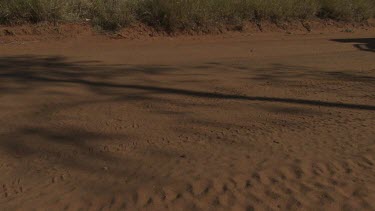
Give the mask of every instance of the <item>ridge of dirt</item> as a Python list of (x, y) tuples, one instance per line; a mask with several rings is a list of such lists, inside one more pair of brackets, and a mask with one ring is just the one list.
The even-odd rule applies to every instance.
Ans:
[(151, 39), (167, 37), (176, 37), (184, 39), (199, 38), (210, 36), (216, 36), (243, 33), (284, 33), (291, 34), (322, 33), (343, 32), (347, 33), (368, 31), (375, 29), (375, 19), (371, 19), (366, 22), (359, 23), (357, 22), (343, 22), (331, 20), (326, 20), (316, 19), (318, 20), (277, 22), (279, 23), (267, 21), (257, 22), (248, 22), (240, 26), (225, 26), (220, 28), (216, 28), (198, 31), (183, 31), (170, 33), (142, 24), (136, 24), (120, 30), (116, 32), (107, 32), (94, 29), (89, 23), (66, 23), (55, 25), (49, 23), (14, 25), (10, 26), (0, 25), (0, 44), (5, 43), (21, 41), (32, 41), (55, 40), (81, 37), (96, 36), (100, 36), (112, 39)]

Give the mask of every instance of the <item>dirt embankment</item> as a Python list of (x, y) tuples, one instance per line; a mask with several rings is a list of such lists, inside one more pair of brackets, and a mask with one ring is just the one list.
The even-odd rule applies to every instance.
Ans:
[(131, 26), (116, 32), (99, 31), (92, 28), (89, 23), (73, 24), (61, 24), (55, 25), (47, 23), (13, 26), (0, 26), (0, 43), (16, 41), (32, 41), (49, 40), (93, 36), (103, 36), (115, 39), (154, 39), (166, 37), (176, 37), (190, 39), (195, 39), (200, 37), (216, 35), (217, 36), (223, 36), (235, 33), (285, 33), (289, 34), (330, 33), (343, 32), (347, 33), (360, 32), (365, 32), (375, 28), (375, 19), (370, 19), (369, 21), (361, 23), (353, 22), (352, 23), (329, 20), (301, 21), (295, 21), (275, 23), (267, 21), (257, 23), (251, 22), (244, 24), (241, 28), (228, 26), (228, 27), (217, 28), (206, 31), (189, 31), (169, 33), (163, 31), (159, 31), (154, 28), (141, 24)]

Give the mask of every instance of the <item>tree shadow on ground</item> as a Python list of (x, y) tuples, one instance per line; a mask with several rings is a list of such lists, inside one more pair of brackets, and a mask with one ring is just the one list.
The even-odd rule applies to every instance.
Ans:
[[(65, 85), (70, 84), (84, 86), (96, 93), (109, 94), (109, 92), (102, 92), (107, 89), (118, 89), (122, 91), (113, 93), (117, 95), (126, 95), (125, 90), (129, 90), (144, 91), (144, 94), (149, 93), (204, 98), (210, 99), (231, 100), (251, 101), (272, 102), (328, 107), (367, 110), (375, 110), (375, 106), (368, 105), (333, 102), (303, 99), (251, 96), (202, 91), (151, 85), (144, 85), (129, 83), (120, 83), (110, 81), (120, 76), (126, 76), (141, 70), (143, 73), (158, 74), (169, 70), (170, 72), (178, 70), (178, 68), (158, 66), (157, 65), (138, 67), (109, 66), (97, 65), (85, 65), (81, 62), (68, 62), (65, 58), (59, 57), (51, 57), (43, 58), (31, 56), (24, 56), (22, 57), (4, 57), (0, 59), (0, 80), (4, 83), (15, 82), (22, 86), (27, 90), (31, 90), (42, 86), (55, 85)], [(332, 75), (347, 78), (352, 76), (335, 71)], [(269, 76), (257, 76), (257, 78), (270, 77)], [(303, 75), (296, 75), (292, 77), (302, 77)], [(373, 80), (373, 78), (364, 77), (367, 79)]]
[[(42, 90), (51, 92), (54, 97), (66, 98), (66, 102), (50, 106), (49, 108), (34, 108), (39, 112), (27, 114), (29, 119), (37, 121), (36, 117), (46, 119), (45, 123), (36, 125), (32, 127), (21, 124), (18, 128), (12, 128), (12, 132), (2, 132), (0, 137), (1, 151), (26, 157), (31, 156), (45, 156), (52, 162), (89, 172), (98, 171), (98, 167), (87, 161), (92, 160), (100, 166), (109, 165), (110, 171), (115, 177), (124, 174), (140, 165), (138, 160), (134, 162), (130, 156), (118, 156), (112, 151), (97, 147), (109, 142), (113, 144), (114, 140), (119, 140), (118, 147), (129, 147), (136, 143), (137, 137), (133, 137), (129, 134), (115, 133), (88, 130), (82, 124), (57, 126), (58, 118), (48, 119), (44, 117), (57, 110), (66, 110), (75, 107), (81, 107), (88, 108), (92, 105), (130, 102), (153, 103), (159, 103), (158, 112), (179, 116), (176, 120), (186, 121), (186, 108), (191, 107), (195, 108), (204, 106), (208, 108), (228, 100), (247, 103), (256, 102), (282, 103), (286, 105), (320, 107), (326, 107), (338, 109), (348, 109), (368, 111), (375, 111), (375, 105), (356, 104), (305, 99), (271, 97), (263, 96), (252, 96), (222, 92), (217, 92), (196, 88), (181, 88), (180, 83), (173, 87), (168, 87), (165, 82), (156, 81), (148, 82), (144, 76), (177, 76), (168, 79), (173, 80), (179, 76), (189, 74), (189, 77), (204, 77), (184, 70), (195, 67), (179, 67), (160, 65), (105, 65), (97, 61), (71, 61), (63, 57), (16, 56), (0, 58), (0, 96), (25, 97), (30, 93), (43, 95)], [(289, 76), (295, 78), (301, 78), (313, 76), (315, 79), (340, 77), (349, 81), (364, 82), (373, 81), (373, 78), (340, 72), (329, 74), (304, 68), (277, 65), (267, 69), (252, 70), (253, 80), (261, 81), (284, 80)], [(234, 123), (216, 122), (204, 117), (195, 118), (190, 122), (202, 129), (203, 133), (207, 132), (205, 126), (219, 131), (223, 128), (242, 127), (242, 125), (233, 126)], [(281, 108), (277, 109), (268, 107), (266, 109), (278, 112), (297, 114), (304, 113), (303, 108)], [(69, 97), (82, 90), (93, 97), (89, 98), (69, 101)], [(169, 111), (167, 107), (162, 106), (167, 104), (184, 108), (179, 111)], [(178, 153), (164, 149), (162, 153), (179, 158)], [(212, 63), (204, 66), (204, 68), (214, 69), (222, 63)], [(186, 127), (186, 134), (201, 132)], [(142, 176), (148, 175), (152, 177), (152, 172), (143, 169)], [(116, 168), (115, 162), (126, 164), (124, 168)], [(212, 99), (216, 101), (211, 105), (205, 102)], [(301, 70), (293, 74), (289, 72), (296, 69)], [(147, 147), (150, 152), (158, 150)], [(238, 69), (248, 71), (245, 66)], [(57, 86), (59, 92), (54, 91)], [(78, 160), (76, 154), (81, 155)], [(54, 127), (47, 125), (53, 123)], [(207, 70), (206, 74), (212, 74)], [(169, 159), (167, 155), (165, 160)], [(93, 119), (85, 119), (89, 121)]]
[(332, 41), (343, 43), (354, 43), (353, 46), (362, 51), (375, 52), (375, 38), (356, 38), (354, 39), (332, 39)]

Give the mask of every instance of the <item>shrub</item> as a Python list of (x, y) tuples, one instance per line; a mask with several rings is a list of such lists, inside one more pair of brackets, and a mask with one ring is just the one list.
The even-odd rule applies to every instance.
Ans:
[(68, 14), (68, 1), (60, 0), (1, 0), (0, 5), (1, 12), (0, 13), (1, 16), (0, 19), (3, 22), (15, 22), (26, 21), (35, 23), (42, 21), (48, 21), (55, 22), (64, 18), (64, 16)]
[(315, 17), (349, 21), (363, 21), (371, 17), (375, 16), (375, 0), (0, 0), (0, 23), (12, 23), (50, 21), (50, 22), (65, 21), (76, 21), (82, 19), (92, 19), (92, 24), (106, 30), (115, 30), (128, 25), (135, 21), (144, 23), (157, 28), (169, 31), (184, 30), (200, 30), (223, 25), (240, 25), (245, 21), (258, 21), (263, 19), (275, 21), (281, 21), (295, 19), (306, 19)]
[(310, 18), (316, 15), (319, 9), (319, 4), (317, 0), (250, 0), (251, 4), (253, 4), (253, 9), (255, 13), (255, 17), (259, 19), (269, 19), (277, 21), (278, 20), (283, 20), (295, 18), (303, 19)]
[(326, 18), (330, 18), (332, 19), (348, 21), (348, 20), (361, 21), (367, 20), (368, 18), (372, 17), (375, 11), (374, 6), (374, 0), (321, 0), (322, 10), (321, 8), (320, 16)]
[(308, 18), (313, 16), (317, 13), (319, 6), (317, 0), (230, 0), (178, 0), (144, 0), (139, 7), (139, 11), (140, 19), (153, 26), (162, 27), (168, 30), (194, 29), (204, 27), (226, 24), (238, 24), (245, 20), (262, 19), (283, 20), (293, 18)]
[(89, 9), (92, 20), (94, 25), (96, 25), (105, 30), (116, 30), (119, 28), (126, 26), (135, 20), (135, 12), (136, 2), (127, 0), (105, 0), (107, 1), (99, 0), (93, 0)]

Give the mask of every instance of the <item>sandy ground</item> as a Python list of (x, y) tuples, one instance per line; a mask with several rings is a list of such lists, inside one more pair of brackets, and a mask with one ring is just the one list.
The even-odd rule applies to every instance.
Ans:
[(13, 42), (0, 44), (0, 210), (166, 210), (375, 210), (375, 30), (358, 33), (316, 34), (247, 34), (195, 39), (168, 38), (155, 40), (113, 40), (100, 37), (73, 38), (60, 41)]

